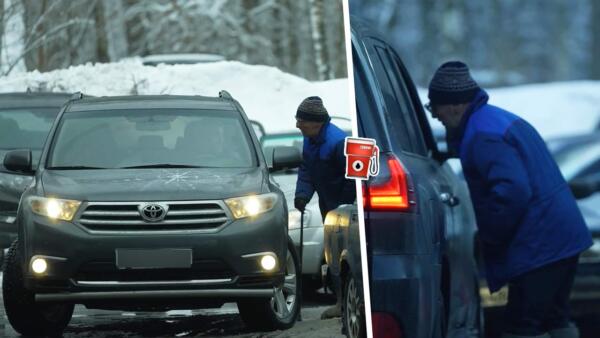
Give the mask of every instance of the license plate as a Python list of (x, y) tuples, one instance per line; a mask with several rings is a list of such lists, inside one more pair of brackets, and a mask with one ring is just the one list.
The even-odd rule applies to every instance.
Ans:
[(116, 264), (118, 269), (152, 269), (175, 268), (190, 268), (192, 264), (192, 249), (116, 249)]

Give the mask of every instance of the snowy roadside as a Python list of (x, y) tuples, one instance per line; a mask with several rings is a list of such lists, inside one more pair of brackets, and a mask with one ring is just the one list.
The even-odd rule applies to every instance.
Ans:
[(220, 90), (226, 90), (239, 101), (249, 117), (263, 123), (267, 132), (290, 130), (295, 129), (295, 113), (299, 103), (306, 97), (316, 95), (322, 97), (325, 105), (331, 115), (349, 117), (348, 79), (339, 79), (320, 82), (311, 82), (297, 76), (285, 73), (274, 67), (255, 65), (249, 65), (235, 61), (227, 61), (203, 64), (144, 66), (139, 58), (131, 58), (115, 63), (101, 63), (80, 65), (44, 73), (36, 71), (24, 73), (13, 73), (5, 77), (0, 77), (0, 92), (26, 91), (29, 87), (32, 91), (70, 92), (80, 91), (87, 95), (102, 96), (131, 95), (131, 94), (152, 95), (163, 94), (217, 96)]

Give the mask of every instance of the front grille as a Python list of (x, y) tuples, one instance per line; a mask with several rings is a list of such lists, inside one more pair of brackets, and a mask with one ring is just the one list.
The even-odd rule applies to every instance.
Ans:
[(235, 274), (223, 261), (217, 260), (195, 260), (190, 268), (180, 269), (118, 269), (114, 262), (102, 261), (93, 261), (82, 264), (79, 268), (75, 276), (75, 280), (80, 281), (114, 281), (123, 282), (146, 281), (168, 281), (191, 280), (204, 280), (227, 279), (233, 278)]
[(229, 218), (224, 206), (220, 201), (189, 201), (179, 202), (161, 202), (156, 204), (164, 205), (166, 212), (164, 219), (154, 222), (146, 221), (142, 216), (140, 210), (149, 202), (90, 202), (86, 204), (77, 221), (81, 225), (93, 231), (165, 231), (188, 230), (208, 230), (217, 228), (227, 223)]

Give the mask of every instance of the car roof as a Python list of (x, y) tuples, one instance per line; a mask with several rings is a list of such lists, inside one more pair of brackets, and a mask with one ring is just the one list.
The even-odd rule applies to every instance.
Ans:
[(0, 93), (0, 108), (25, 108), (48, 107), (60, 107), (67, 102), (72, 95), (71, 93), (60, 93), (38, 92), (27, 93), (23, 92), (15, 92), (11, 93)]
[(225, 57), (221, 55), (215, 54), (197, 54), (189, 53), (187, 54), (159, 54), (149, 55), (142, 58), (142, 63), (145, 65), (156, 65), (161, 63), (170, 64), (183, 64), (206, 63), (211, 62), (224, 61)]
[(78, 100), (73, 100), (67, 110), (69, 112), (107, 110), (136, 109), (158, 109), (162, 108), (175, 109), (202, 109), (235, 111), (236, 108), (233, 100), (216, 97), (194, 96), (164, 95), (135, 95), (133, 96), (90, 97), (84, 97)]

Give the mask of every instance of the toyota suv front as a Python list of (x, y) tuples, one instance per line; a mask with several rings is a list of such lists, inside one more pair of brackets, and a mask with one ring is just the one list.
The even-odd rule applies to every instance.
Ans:
[[(248, 326), (260, 329), (285, 329), (293, 325), (300, 310), (296, 298), (298, 285), (296, 253), (288, 237), (286, 204), (283, 193), (270, 179), (270, 170), (298, 165), (301, 156), (294, 148), (277, 148), (273, 155), (273, 168), (267, 166), (258, 141), (241, 106), (225, 91), (218, 98), (182, 96), (115, 97), (111, 98), (79, 98), (70, 101), (59, 115), (51, 131), (32, 185), (23, 195), (17, 216), (18, 237), (9, 250), (3, 282), (4, 304), (9, 321), (16, 331), (26, 335), (55, 334), (63, 331), (72, 316), (73, 304), (80, 303), (89, 308), (149, 310), (165, 310), (179, 308), (215, 307), (229, 301), (237, 301), (241, 316)], [(31, 172), (31, 152), (22, 150), (8, 153), (4, 162), (9, 171)]]

